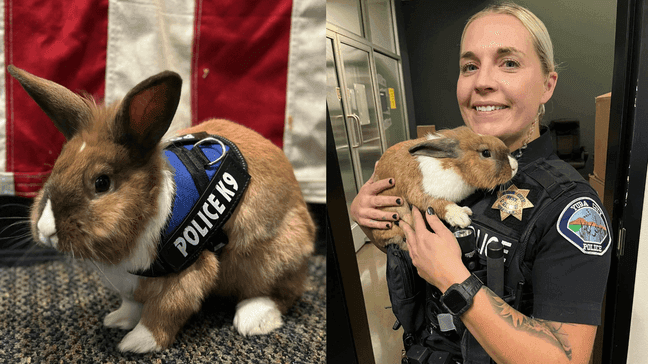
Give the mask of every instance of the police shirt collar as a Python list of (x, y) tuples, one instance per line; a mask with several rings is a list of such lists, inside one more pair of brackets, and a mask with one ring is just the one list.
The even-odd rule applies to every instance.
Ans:
[(521, 155), (518, 159), (518, 163), (522, 165), (527, 164), (541, 158), (548, 158), (553, 152), (553, 142), (548, 128), (541, 125), (540, 130), (541, 136), (529, 143), (526, 148), (517, 150), (512, 153), (513, 156)]

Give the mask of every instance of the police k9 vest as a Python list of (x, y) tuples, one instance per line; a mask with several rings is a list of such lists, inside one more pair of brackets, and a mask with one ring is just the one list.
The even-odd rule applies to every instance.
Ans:
[(247, 169), (246, 161), (234, 143), (220, 136), (210, 135), (203, 133), (191, 134), (172, 139), (164, 152), (174, 171), (175, 193), (171, 214), (158, 246), (156, 259), (148, 269), (132, 273), (140, 276), (153, 277), (161, 276), (181, 271), (193, 264), (205, 249), (218, 253), (228, 242), (226, 234), (222, 230), (222, 226), (230, 217), (247, 187), (250, 179)]

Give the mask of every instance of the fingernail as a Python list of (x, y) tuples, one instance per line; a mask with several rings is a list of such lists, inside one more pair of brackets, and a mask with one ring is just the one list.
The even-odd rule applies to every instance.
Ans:
[(403, 242), (406, 242), (406, 237), (403, 237)]
[(427, 210), (427, 214), (432, 215), (434, 215), (434, 209), (432, 207), (428, 207)]
[(392, 217), (395, 221), (396, 220), (398, 219), (397, 214), (393, 214)]
[(399, 223), (398, 219), (397, 221), (394, 221), (394, 223), (396, 226), (400, 226)]
[(401, 205), (402, 203), (402, 201), (399, 197), (396, 201), (397, 205)]
[(388, 222), (388, 224), (386, 224), (386, 226), (388, 229), (392, 227), (391, 226)]
[(392, 185), (393, 185), (393, 179), (389, 179), (389, 184)]
[(410, 212), (411, 210), (412, 212), (413, 206), (411, 203), (409, 206)]

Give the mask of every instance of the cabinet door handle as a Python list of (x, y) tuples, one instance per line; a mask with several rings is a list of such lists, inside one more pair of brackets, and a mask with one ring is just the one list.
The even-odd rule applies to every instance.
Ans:
[(359, 116), (355, 114), (350, 114), (346, 116), (352, 120), (351, 125), (351, 132), (353, 141), (352, 142), (352, 148), (357, 148), (363, 145), (363, 140), (362, 133)]

